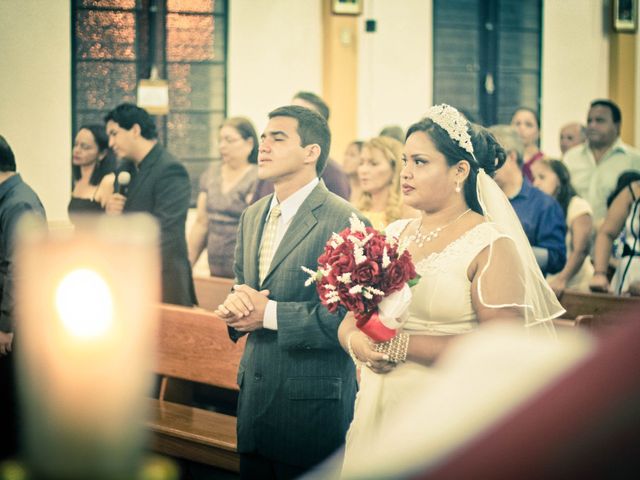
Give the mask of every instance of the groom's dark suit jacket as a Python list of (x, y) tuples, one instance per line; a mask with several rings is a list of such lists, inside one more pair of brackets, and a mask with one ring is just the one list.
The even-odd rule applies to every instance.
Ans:
[(191, 267), (188, 258), (185, 233), (185, 223), (190, 200), (191, 186), (188, 174), (184, 166), (157, 143), (139, 165), (138, 171), (134, 171), (130, 185), (126, 194), (127, 198), (123, 212), (145, 212), (154, 216), (159, 223), (161, 239), (162, 275), (162, 302), (190, 306), (197, 303), (193, 284)]
[[(322, 180), (300, 207), (274, 255), (270, 269), (262, 285), (259, 284), (258, 263), (260, 242), (272, 195), (263, 198), (245, 210), (241, 218), (235, 257), (236, 282), (259, 290), (268, 289), (270, 299), (277, 301), (278, 331), (260, 329), (249, 334), (238, 374), (240, 390), (238, 409), (238, 449), (241, 454), (253, 452), (282, 463), (310, 468), (324, 459), (344, 442), (345, 434), (352, 419), (356, 389), (355, 369), (352, 361), (339, 345), (336, 332), (344, 314), (331, 314), (321, 305), (314, 286), (305, 287), (304, 283), (308, 276), (300, 266), (317, 269), (317, 260), (332, 232), (339, 232), (349, 226), (349, 217), (355, 210), (349, 203), (327, 190)], [(241, 334), (230, 328), (230, 336), (236, 340)]]

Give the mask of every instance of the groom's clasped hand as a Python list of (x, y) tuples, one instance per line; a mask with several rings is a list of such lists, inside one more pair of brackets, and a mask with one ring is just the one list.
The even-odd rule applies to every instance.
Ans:
[(229, 326), (241, 332), (248, 332), (263, 328), (263, 321), (265, 309), (268, 301), (269, 290), (264, 290), (258, 291), (245, 284), (234, 286), (233, 292), (228, 295), (223, 304), (219, 305), (214, 313), (224, 320)]

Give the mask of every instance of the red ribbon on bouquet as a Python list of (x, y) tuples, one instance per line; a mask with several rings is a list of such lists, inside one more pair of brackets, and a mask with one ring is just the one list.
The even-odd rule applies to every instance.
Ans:
[(390, 340), (397, 334), (397, 330), (389, 328), (382, 323), (377, 312), (373, 312), (368, 318), (363, 318), (357, 315), (356, 326), (375, 342), (384, 342)]

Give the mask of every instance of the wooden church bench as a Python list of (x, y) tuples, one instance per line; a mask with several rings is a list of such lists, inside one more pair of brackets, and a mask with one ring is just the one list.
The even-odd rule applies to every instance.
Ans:
[(173, 457), (195, 461), (235, 472), (239, 472), (239, 457), (237, 453), (236, 416), (165, 400), (167, 379), (175, 378), (235, 391), (239, 389), (236, 382), (238, 366), (244, 347), (244, 340), (235, 344), (229, 339), (225, 322), (212, 313), (196, 308), (189, 308), (162, 304), (161, 311), (155, 372), (163, 377), (159, 399), (149, 399), (149, 419), (146, 424), (152, 435), (151, 448), (156, 452)]

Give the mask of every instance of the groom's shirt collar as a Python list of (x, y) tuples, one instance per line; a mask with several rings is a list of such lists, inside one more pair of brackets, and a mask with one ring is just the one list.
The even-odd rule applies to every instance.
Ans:
[[(280, 203), (281, 211), (281, 225), (288, 225), (306, 199), (319, 183), (319, 179), (316, 176), (315, 178), (286, 199)], [(269, 211), (275, 207), (278, 203), (275, 192), (270, 203)]]

